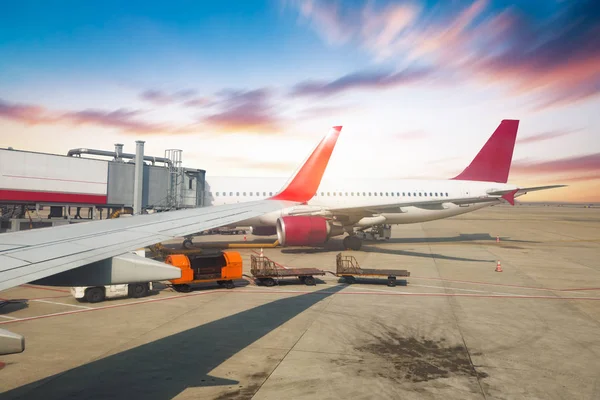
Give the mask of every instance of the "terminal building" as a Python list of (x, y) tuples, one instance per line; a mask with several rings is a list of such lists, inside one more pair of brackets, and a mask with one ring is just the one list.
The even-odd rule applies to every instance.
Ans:
[(134, 214), (147, 213), (202, 206), (206, 170), (182, 167), (182, 150), (166, 149), (163, 157), (144, 155), (144, 141), (136, 141), (136, 153), (123, 153), (123, 144), (115, 144), (114, 151), (81, 148), (69, 150), (66, 155), (49, 154), (4, 148), (0, 148), (0, 232), (6, 232), (116, 217), (124, 213)]

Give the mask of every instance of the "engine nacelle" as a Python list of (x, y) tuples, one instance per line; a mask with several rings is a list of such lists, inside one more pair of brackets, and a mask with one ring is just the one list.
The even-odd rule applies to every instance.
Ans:
[(331, 224), (327, 219), (321, 217), (307, 216), (286, 216), (278, 218), (276, 227), (278, 239), (281, 246), (314, 246), (324, 244), (330, 237), (340, 235), (344, 233), (343, 227)]
[(250, 228), (251, 234), (252, 234), (256, 236), (271, 236), (277, 234), (277, 230), (275, 226), (253, 226)]

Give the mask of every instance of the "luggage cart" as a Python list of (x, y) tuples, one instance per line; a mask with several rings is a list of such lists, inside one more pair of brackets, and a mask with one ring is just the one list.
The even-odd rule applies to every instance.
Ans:
[[(410, 277), (410, 272), (406, 270), (374, 269), (361, 268), (355, 257), (350, 255), (343, 255), (340, 252), (336, 257), (336, 276), (343, 277), (348, 284), (356, 283), (356, 277), (387, 277), (389, 287), (396, 286), (397, 280), (397, 277)], [(406, 286), (408, 282), (405, 278), (398, 281), (401, 286)]]
[(297, 277), (300, 281), (306, 285), (315, 285), (316, 283), (315, 276), (325, 275), (325, 271), (314, 268), (283, 268), (267, 257), (251, 255), (251, 274), (257, 281), (266, 286), (274, 286), (279, 279), (286, 278)]

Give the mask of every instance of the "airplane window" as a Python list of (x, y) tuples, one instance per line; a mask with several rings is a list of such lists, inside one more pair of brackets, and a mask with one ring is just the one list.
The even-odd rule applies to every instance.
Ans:
[(391, 196), (394, 196), (394, 192), (391, 192)]
[(260, 196), (260, 192), (256, 192), (256, 196)]
[(436, 198), (438, 195), (437, 191), (435, 194)]
[(215, 195), (218, 196), (219, 196), (219, 192), (215, 192)]
[(415, 192), (413, 192), (413, 196), (416, 197), (417, 195), (417, 193)]
[(402, 195), (403, 197), (407, 195), (406, 194), (405, 192), (402, 192)]
[(236, 192), (236, 196), (239, 196), (240, 194), (240, 192)]
[(344, 195), (347, 196), (348, 196), (348, 193), (346, 191)]
[(339, 196), (342, 196), (343, 195), (342, 192), (339, 192)]
[(422, 193), (420, 191), (419, 193), (419, 197), (422, 197)]
[(246, 196), (246, 192), (243, 192), (243, 196)]
[(269, 192), (269, 196), (272, 196), (273, 194), (273, 192)]
[(374, 196), (377, 196), (377, 192), (374, 192)]
[(427, 193), (425, 191), (424, 196), (427, 196)]
[(385, 195), (388, 196), (389, 196), (389, 192), (386, 192)]
[(330, 192), (327, 192), (327, 196), (330, 196)]
[(229, 195), (232, 196), (233, 196), (233, 192), (230, 192)]
[(449, 196), (447, 192), (446, 195), (447, 198)]
[(189, 182), (188, 189), (191, 190), (192, 190), (193, 186), (193, 181), (191, 177), (189, 180)]
[(321, 196), (324, 196), (324, 192), (321, 192)]
[(362, 195), (365, 196), (366, 196), (366, 192), (363, 192)]
[(409, 198), (411, 195), (410, 191), (408, 194)]
[(249, 192), (249, 196), (253, 196), (253, 192)]
[(430, 191), (429, 196), (433, 196), (433, 195)]
[(369, 194), (367, 195), (372, 196), (372, 193), (370, 192), (367, 193)]
[(351, 196), (354, 196), (354, 192), (351, 192)]

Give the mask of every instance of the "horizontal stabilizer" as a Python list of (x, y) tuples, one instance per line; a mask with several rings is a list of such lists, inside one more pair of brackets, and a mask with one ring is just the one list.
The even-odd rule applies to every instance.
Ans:
[[(532, 187), (524, 188), (520, 188), (516, 190), (514, 195), (515, 197), (523, 195), (529, 192), (544, 190), (552, 189), (556, 188), (567, 187), (567, 185), (551, 185), (547, 186)], [(514, 190), (497, 190), (495, 191), (489, 191), (487, 195), (494, 196), (500, 196), (502, 197), (507, 194)]]

